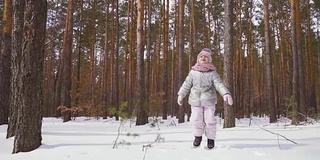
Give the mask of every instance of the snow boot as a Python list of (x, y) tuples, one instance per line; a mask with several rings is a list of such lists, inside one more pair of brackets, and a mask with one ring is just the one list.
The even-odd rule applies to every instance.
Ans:
[(193, 146), (197, 147), (200, 146), (202, 140), (202, 136), (198, 137), (196, 135), (193, 143)]
[(210, 149), (214, 148), (215, 144), (215, 141), (212, 139), (208, 139), (207, 144), (207, 148)]

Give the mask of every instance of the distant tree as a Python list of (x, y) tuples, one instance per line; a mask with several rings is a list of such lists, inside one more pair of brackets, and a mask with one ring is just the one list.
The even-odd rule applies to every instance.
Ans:
[(163, 50), (163, 88), (163, 94), (164, 92), (162, 103), (163, 101), (162, 108), (162, 117), (163, 119), (167, 119), (168, 113), (169, 90), (168, 81), (168, 64), (169, 66), (168, 60), (169, 52), (168, 48), (169, 42), (169, 4), (169, 0), (165, 0), (167, 1), (163, 1), (163, 8), (164, 6), (163, 13), (163, 35), (164, 39)]
[[(73, 26), (73, 8), (74, 3), (73, 0), (69, 0), (68, 3), (68, 10), (66, 20), (65, 30), (64, 35), (62, 53), (63, 68), (62, 73), (62, 81), (61, 104), (62, 105), (68, 108), (71, 108), (71, 90), (72, 92), (71, 85), (71, 73), (72, 63), (71, 65), (72, 58), (72, 54)], [(66, 122), (70, 120), (71, 120), (71, 114), (68, 110), (63, 116), (63, 121)]]
[(135, 41), (136, 43), (136, 29), (135, 31), (136, 25), (136, 19), (134, 7), (134, 0), (130, 0), (128, 5), (129, 5), (128, 9), (129, 7), (128, 15), (129, 13), (128, 20), (127, 29), (128, 33), (127, 40), (129, 40), (127, 45), (128, 55), (128, 79), (127, 96), (128, 106), (128, 110), (131, 114), (134, 108), (133, 105), (135, 97), (134, 93), (135, 87), (136, 68), (135, 63), (135, 57), (134, 49), (136, 46)]
[(307, 83), (308, 85), (307, 90), (308, 95), (306, 96), (307, 98), (307, 105), (305, 106), (308, 106), (315, 110), (317, 114), (317, 106), (316, 93), (319, 88), (317, 89), (316, 81), (315, 80), (318, 73), (316, 73), (316, 69), (314, 68), (315, 64), (314, 59), (317, 58), (313, 56), (312, 47), (312, 39), (313, 39), (312, 35), (313, 35), (311, 27), (311, 22), (312, 24), (311, 17), (311, 9), (310, 0), (308, 0), (304, 3), (306, 3), (306, 10), (307, 22), (306, 20), (307, 25), (305, 26), (307, 26), (306, 47), (307, 56), (306, 60), (307, 66), (306, 72), (307, 76)]
[(190, 14), (189, 35), (189, 41), (190, 45), (189, 56), (189, 71), (194, 64), (196, 60), (194, 57), (194, 55), (196, 55), (194, 50), (195, 46), (196, 35), (195, 30), (195, 0), (190, 0), (190, 12), (191, 16)]
[[(184, 44), (184, 16), (185, 0), (179, 0), (179, 8), (178, 15), (179, 13), (178, 26), (179, 30), (178, 31), (178, 83), (179, 85), (177, 86), (181, 86), (183, 82), (184, 79), (183, 74), (183, 62)], [(178, 118), (178, 123), (183, 123), (184, 121), (185, 110), (183, 106), (183, 105), (179, 107)]]
[(145, 94), (145, 90), (144, 65), (144, 48), (143, 35), (144, 29), (143, 31), (144, 13), (144, 1), (142, 0), (138, 0), (137, 3), (138, 8), (137, 27), (137, 97), (136, 110), (137, 118), (136, 125), (143, 125), (147, 123), (147, 115), (145, 105), (146, 100), (145, 99), (146, 95)]
[(104, 55), (103, 64), (102, 81), (102, 91), (101, 95), (102, 99), (102, 104), (104, 108), (103, 118), (107, 118), (108, 114), (107, 106), (109, 101), (108, 96), (108, 87), (109, 71), (110, 69), (108, 67), (109, 61), (109, 57), (108, 52), (109, 54), (108, 41), (109, 41), (108, 32), (109, 13), (109, 8), (110, 4), (109, 1), (108, 1), (105, 8), (105, 20), (104, 39), (104, 44), (103, 49), (104, 47), (103, 57)]
[[(114, 45), (115, 51), (114, 49), (115, 57), (115, 61), (114, 72), (115, 76), (114, 83), (115, 81), (114, 99), (114, 105), (112, 106), (116, 106), (117, 110), (119, 110), (119, 101), (120, 97), (119, 88), (119, 80), (120, 82), (119, 73), (119, 47), (120, 39), (119, 41), (120, 36), (119, 25), (119, 0), (114, 0), (115, 6), (115, 14), (114, 25), (112, 25), (116, 27), (114, 27), (115, 39), (115, 47)], [(120, 115), (116, 114), (116, 119), (119, 120), (119, 116)]]
[(296, 13), (295, 13), (297, 8), (295, 6), (298, 1), (299, 4), (299, 1), (293, 0), (291, 0), (291, 42), (293, 58), (293, 67), (292, 72), (293, 70), (292, 85), (292, 91), (293, 89), (292, 96), (292, 103), (294, 104), (291, 104), (292, 108), (292, 123), (293, 125), (297, 125), (299, 123), (298, 114), (299, 102), (298, 104), (299, 98), (299, 90), (298, 86), (299, 78), (299, 71), (298, 66), (299, 68), (297, 45), (296, 25)]
[(264, 25), (265, 43), (265, 47), (266, 67), (266, 77), (267, 81), (268, 99), (267, 103), (270, 111), (270, 123), (274, 123), (277, 121), (276, 114), (275, 102), (274, 89), (272, 68), (271, 53), (271, 44), (270, 35), (269, 16), (269, 0), (265, 0), (263, 1), (264, 11)]
[[(223, 76), (224, 82), (227, 87), (231, 90), (230, 92), (232, 93), (232, 87), (233, 75), (232, 71), (233, 65), (232, 66), (233, 62), (234, 45), (233, 40), (234, 36), (233, 29), (233, 1), (231, 0), (225, 0), (224, 8), (225, 10), (225, 15), (224, 22), (225, 20), (225, 25), (224, 30), (225, 28), (224, 35), (224, 67), (223, 72), (224, 70)], [(234, 112), (233, 108), (226, 103), (224, 103), (224, 128), (230, 128), (235, 126), (235, 121)]]
[(154, 36), (155, 35), (151, 34), (152, 20), (152, 9), (154, 4), (153, 4), (152, 0), (148, 0), (147, 2), (146, 9), (147, 7), (146, 16), (147, 18), (145, 19), (146, 23), (146, 30), (144, 35), (146, 40), (146, 51), (145, 66), (146, 70), (145, 71), (146, 74), (145, 79), (146, 85), (145, 83), (146, 89), (145, 91), (148, 98), (146, 98), (147, 103), (149, 104), (151, 92), (150, 82), (151, 80), (151, 59), (151, 50), (152, 48), (151, 43), (152, 36)]
[(298, 111), (303, 114), (306, 115), (306, 88), (307, 88), (305, 84), (305, 60), (304, 61), (306, 53), (303, 52), (302, 30), (301, 25), (301, 17), (300, 6), (300, 2), (299, 0), (295, 0), (295, 22), (296, 28), (295, 26), (296, 38), (296, 43), (298, 58), (298, 74), (299, 100), (299, 106)]
[(32, 151), (40, 146), (42, 140), (41, 131), (42, 121), (41, 110), (43, 103), (43, 77), (44, 51), (45, 35), (47, 15), (47, 2), (44, 0), (43, 1), (31, 0), (13, 1), (14, 21), (13, 37), (12, 64), (12, 74), (13, 72), (12, 85), (16, 86), (12, 88), (12, 107), (16, 109), (17, 111), (15, 134), (13, 150), (13, 153)]
[(83, 26), (83, 8), (84, 8), (83, 4), (83, 0), (80, 0), (79, 3), (79, 19), (78, 36), (78, 42), (79, 40), (78, 46), (77, 63), (76, 62), (77, 73), (76, 71), (77, 79), (75, 85), (76, 86), (75, 89), (76, 93), (74, 98), (75, 102), (74, 101), (74, 106), (77, 107), (79, 106), (80, 89), (81, 77), (81, 62), (82, 44), (79, 42), (81, 42), (83, 38), (82, 34)]

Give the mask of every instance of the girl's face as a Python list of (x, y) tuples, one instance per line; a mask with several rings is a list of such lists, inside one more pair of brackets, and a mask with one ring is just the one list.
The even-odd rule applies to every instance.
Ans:
[(207, 56), (201, 55), (199, 58), (199, 62), (200, 64), (204, 64), (209, 62), (209, 58)]

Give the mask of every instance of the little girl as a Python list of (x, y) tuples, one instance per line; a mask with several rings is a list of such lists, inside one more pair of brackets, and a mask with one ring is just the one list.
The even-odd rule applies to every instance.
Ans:
[(208, 138), (207, 143), (207, 148), (211, 149), (215, 147), (216, 129), (215, 110), (215, 106), (217, 102), (217, 98), (216, 89), (223, 98), (229, 105), (233, 105), (233, 101), (229, 91), (223, 83), (213, 64), (212, 65), (211, 51), (207, 48), (203, 48), (197, 57), (197, 62), (192, 68), (178, 92), (178, 98), (177, 102), (181, 107), (183, 98), (190, 92), (188, 102), (191, 106), (191, 115), (190, 120), (193, 126), (193, 134), (195, 137), (193, 144), (196, 147), (200, 146), (202, 139), (203, 133)]

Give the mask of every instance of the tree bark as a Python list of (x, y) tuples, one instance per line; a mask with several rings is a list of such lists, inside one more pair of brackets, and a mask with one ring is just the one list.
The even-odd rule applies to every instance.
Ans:
[(89, 22), (90, 30), (89, 46), (90, 60), (90, 103), (91, 107), (94, 107), (96, 102), (95, 97), (96, 91), (95, 93), (96, 85), (96, 71), (95, 73), (96, 68), (96, 66), (95, 68), (97, 62), (96, 61), (95, 55), (96, 51), (95, 45), (96, 41), (96, 15), (97, 10), (96, 5), (96, 0), (92, 0), (91, 2), (90, 0), (91, 11), (90, 9), (91, 14)]
[[(178, 35), (178, 49), (179, 47), (178, 54), (178, 83), (179, 85), (177, 86), (181, 86), (183, 82), (184, 79), (183, 74), (183, 63), (184, 45), (184, 14), (185, 0), (179, 0), (179, 13), (178, 11), (179, 17), (178, 24), (179, 28)], [(184, 122), (184, 118), (185, 112), (184, 105), (183, 105), (179, 107), (178, 119), (178, 123), (182, 123)]]
[(300, 2), (299, 0), (295, 0), (295, 19), (296, 19), (295, 23), (296, 27), (295, 28), (296, 36), (296, 40), (298, 59), (298, 74), (299, 100), (299, 106), (298, 111), (305, 115), (306, 113), (306, 101), (305, 103), (306, 96), (305, 92), (306, 92), (305, 80), (304, 67), (305, 63), (304, 62), (304, 55), (302, 52), (302, 42), (301, 27), (300, 8)]
[[(64, 60), (63, 71), (62, 91), (61, 93), (62, 95), (62, 100), (61, 105), (62, 105), (68, 108), (71, 108), (71, 90), (72, 92), (71, 83), (71, 67), (72, 54), (73, 26), (73, 0), (69, 0), (68, 3), (68, 9), (66, 21), (64, 36), (62, 53), (63, 57), (62, 60)], [(63, 122), (67, 122), (67, 121), (71, 120), (71, 113), (72, 112), (68, 111), (63, 115)]]
[(162, 101), (163, 101), (162, 108), (162, 117), (163, 119), (167, 119), (168, 113), (169, 90), (168, 81), (168, 67), (170, 64), (168, 63), (169, 51), (168, 49), (169, 39), (169, 0), (165, 0), (163, 4), (164, 4), (164, 21), (163, 23), (164, 27), (163, 31), (164, 36), (163, 55), (163, 93), (164, 93)]
[(41, 127), (42, 123), (41, 110), (43, 102), (43, 80), (44, 48), (47, 12), (47, 3), (45, 0), (41, 1), (32, 0), (30, 1), (15, 1), (13, 5), (14, 15), (14, 25), (15, 27), (13, 35), (13, 84), (16, 84), (13, 90), (13, 107), (17, 108), (17, 124), (16, 126), (13, 153), (26, 152), (36, 149), (41, 145), (42, 136), (41, 135)]
[[(224, 29), (225, 27), (224, 38), (224, 66), (223, 70), (224, 72), (223, 77), (225, 85), (229, 88), (231, 93), (234, 93), (232, 92), (233, 86), (233, 75), (232, 71), (233, 65), (233, 57), (234, 49), (233, 51), (234, 46), (233, 31), (233, 1), (231, 0), (225, 0), (225, 5), (224, 7), (225, 11), (225, 15), (224, 19), (225, 23)], [(224, 128), (230, 128), (235, 126), (235, 120), (233, 108), (226, 103), (224, 103)], [(235, 98), (235, 96), (232, 97)]]
[[(115, 62), (114, 71), (115, 77), (114, 81), (115, 83), (114, 102), (114, 106), (118, 107), (117, 108), (118, 111), (119, 109), (119, 77), (118, 79), (119, 75), (119, 33), (120, 35), (119, 28), (119, 1), (117, 0), (115, 0), (115, 19), (114, 23), (116, 36), (115, 37), (115, 47), (114, 45), (115, 51)], [(116, 115), (116, 119), (119, 120), (119, 115)]]
[(77, 62), (76, 66), (77, 70), (76, 76), (77, 74), (77, 78), (75, 86), (76, 86), (75, 88), (76, 92), (74, 100), (75, 100), (74, 105), (75, 107), (79, 107), (80, 93), (81, 74), (81, 60), (82, 46), (82, 42), (81, 44), (83, 37), (82, 38), (83, 24), (83, 0), (80, 0), (79, 4), (80, 8), (79, 17), (78, 37), (78, 49)]
[(108, 33), (109, 35), (108, 29), (109, 29), (108, 25), (109, 19), (109, 4), (110, 6), (109, 0), (106, 5), (105, 12), (105, 20), (104, 45), (104, 57), (103, 73), (103, 80), (102, 97), (102, 103), (104, 111), (103, 116), (105, 118), (107, 118), (108, 114), (108, 90), (109, 70), (108, 66), (109, 62), (109, 49), (108, 44), (109, 40)]
[(14, 19), (13, 23), (12, 42), (12, 69), (11, 86), (21, 86), (19, 87), (13, 87), (11, 88), (10, 103), (9, 114), (10, 112), (9, 119), (9, 123), (8, 125), (6, 138), (9, 138), (15, 136), (17, 128), (18, 111), (18, 107), (21, 105), (21, 101), (17, 101), (18, 99), (22, 99), (21, 96), (21, 87), (22, 83), (21, 78), (19, 78), (22, 69), (20, 68), (22, 53), (23, 53), (21, 48), (24, 39), (22, 38), (24, 31), (23, 29), (24, 25), (24, 23), (25, 1), (16, 1), (12, 3), (13, 9), (13, 13)]
[(144, 64), (144, 51), (143, 34), (144, 30), (143, 32), (144, 6), (144, 1), (142, 0), (138, 0), (137, 3), (138, 8), (137, 27), (137, 85), (137, 91), (138, 89), (136, 106), (137, 118), (136, 125), (143, 125), (147, 123), (147, 114), (145, 108), (145, 97), (146, 97), (145, 93), (145, 89)]
[(273, 78), (272, 67), (273, 69), (271, 58), (271, 44), (270, 35), (269, 16), (269, 0), (265, 0), (263, 1), (264, 9), (264, 28), (265, 40), (265, 44), (266, 70), (267, 81), (268, 99), (267, 104), (270, 111), (270, 117), (269, 121), (270, 123), (274, 123), (277, 121), (276, 114), (275, 102), (274, 97), (275, 99), (274, 93)]
[(149, 104), (150, 99), (151, 89), (150, 84), (151, 76), (150, 76), (152, 72), (151, 71), (151, 58), (150, 60), (151, 54), (151, 47), (152, 49), (151, 42), (151, 38), (153, 35), (152, 33), (151, 35), (152, 17), (151, 19), (152, 11), (152, 5), (154, 5), (152, 2), (152, 0), (148, 0), (147, 3), (148, 3), (147, 8), (148, 8), (147, 11), (146, 28), (146, 32), (145, 36), (146, 40), (146, 61), (145, 59), (146, 65), (146, 72), (145, 70), (146, 76), (146, 90), (145, 90), (147, 98), (146, 99), (147, 103)]
[(296, 4), (295, 0), (291, 0), (291, 42), (293, 58), (293, 66), (292, 89), (293, 89), (292, 94), (292, 104), (290, 104), (292, 108), (292, 122), (290, 122), (294, 125), (297, 125), (299, 122), (298, 115), (299, 101), (299, 91), (298, 84), (299, 80), (298, 66), (298, 58), (297, 45), (296, 28), (296, 24), (295, 26), (296, 20), (296, 16), (295, 12), (296, 8), (295, 6)]
[(4, 26), (2, 34), (2, 41), (3, 47), (0, 54), (0, 107), (0, 125), (4, 124), (8, 124), (9, 111), (10, 105), (10, 100), (9, 102), (10, 96), (11, 70), (11, 57), (12, 37), (11, 37), (13, 17), (12, 16), (12, 0), (5, 0), (4, 7), (4, 14), (3, 18)]
[(189, 70), (191, 70), (191, 68), (194, 64), (196, 61), (196, 59), (194, 58), (196, 54), (194, 53), (195, 51), (196, 41), (195, 43), (196, 38), (195, 35), (196, 37), (195, 28), (195, 8), (194, 4), (195, 2), (194, 1), (196, 0), (190, 0), (190, 12), (191, 16), (190, 14), (189, 35), (190, 33), (189, 38), (190, 47), (189, 54)]
[(307, 101), (307, 105), (305, 106), (308, 106), (316, 112), (314, 113), (318, 113), (317, 107), (316, 90), (316, 75), (319, 73), (315, 74), (314, 74), (316, 70), (314, 67), (315, 66), (314, 64), (312, 48), (312, 34), (311, 25), (310, 0), (308, 0), (306, 1), (307, 9), (307, 14), (306, 12), (307, 18), (307, 22), (306, 20), (307, 26), (306, 46), (307, 60), (307, 72), (306, 70), (308, 77), (308, 94), (306, 99)]

